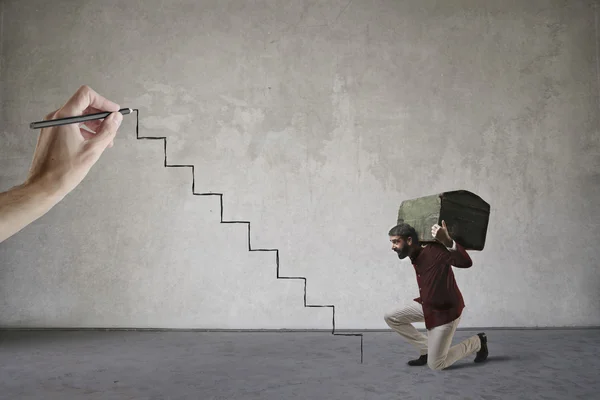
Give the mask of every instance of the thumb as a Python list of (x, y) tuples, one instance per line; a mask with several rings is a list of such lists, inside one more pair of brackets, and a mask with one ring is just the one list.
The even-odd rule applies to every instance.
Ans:
[(442, 227), (445, 228), (446, 228), (446, 224), (444, 220), (442, 220)]
[(124, 116), (119, 112), (113, 112), (106, 118), (104, 120), (98, 129), (96, 134), (90, 141), (98, 143), (103, 145), (103, 147), (107, 147), (111, 145)]

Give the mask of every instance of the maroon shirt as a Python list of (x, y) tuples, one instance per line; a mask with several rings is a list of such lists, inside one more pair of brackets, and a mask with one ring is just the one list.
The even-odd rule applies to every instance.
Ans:
[(418, 286), (421, 296), (413, 300), (422, 304), (426, 328), (430, 329), (451, 322), (460, 316), (465, 306), (462, 295), (458, 287), (451, 267), (468, 268), (472, 266), (472, 260), (464, 248), (459, 244), (455, 242), (456, 250), (450, 250), (440, 243), (428, 243), (411, 255), (411, 260), (415, 269)]

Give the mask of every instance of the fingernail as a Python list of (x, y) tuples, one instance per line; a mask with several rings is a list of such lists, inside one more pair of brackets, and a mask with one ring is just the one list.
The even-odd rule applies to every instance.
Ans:
[(116, 112), (115, 115), (115, 122), (117, 126), (118, 127), (119, 127), (123, 119), (123, 115), (119, 112)]

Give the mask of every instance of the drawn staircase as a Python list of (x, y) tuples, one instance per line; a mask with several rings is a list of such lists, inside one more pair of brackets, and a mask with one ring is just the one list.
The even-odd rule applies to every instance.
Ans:
[(223, 219), (223, 193), (197, 193), (195, 190), (195, 169), (194, 165), (180, 165), (167, 163), (167, 138), (163, 136), (139, 136), (139, 109), (132, 110), (136, 113), (136, 139), (141, 140), (162, 140), (164, 149), (164, 167), (169, 168), (190, 168), (192, 173), (192, 194), (196, 196), (218, 196), (220, 200), (220, 223), (227, 224), (246, 224), (248, 229), (248, 250), (251, 252), (255, 251), (262, 252), (276, 252), (276, 278), (288, 280), (300, 280), (304, 281), (304, 307), (309, 308), (332, 308), (332, 335), (337, 336), (355, 336), (360, 337), (360, 355), (361, 365), (363, 362), (363, 335), (360, 333), (336, 333), (335, 328), (335, 305), (307, 304), (307, 279), (303, 277), (280, 276), (279, 249), (253, 249), (251, 245), (251, 223), (248, 221), (227, 221)]

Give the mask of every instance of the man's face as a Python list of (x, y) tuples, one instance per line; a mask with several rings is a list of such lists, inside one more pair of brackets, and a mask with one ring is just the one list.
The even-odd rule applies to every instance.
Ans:
[(396, 252), (401, 260), (409, 255), (410, 246), (411, 238), (408, 238), (409, 243), (401, 237), (397, 236), (390, 236), (390, 241), (392, 244), (392, 250)]

